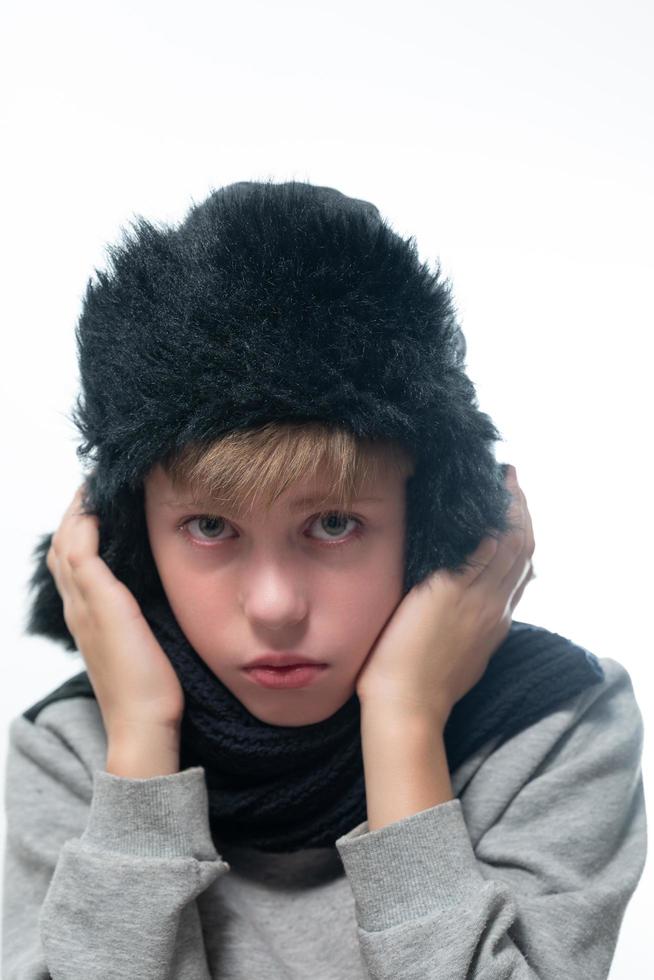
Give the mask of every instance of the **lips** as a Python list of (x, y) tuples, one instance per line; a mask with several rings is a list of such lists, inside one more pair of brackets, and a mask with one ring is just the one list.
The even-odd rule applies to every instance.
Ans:
[(279, 652), (275, 653), (270, 652), (255, 658), (245, 665), (243, 669), (250, 669), (256, 667), (268, 667), (277, 668), (295, 666), (301, 665), (306, 666), (322, 666), (323, 664), (313, 660), (288, 653), (283, 653)]
[(276, 690), (303, 688), (308, 686), (315, 682), (329, 670), (328, 665), (314, 665), (307, 665), (291, 666), (283, 668), (278, 667), (274, 668), (258, 667), (250, 668), (245, 671), (248, 675), (248, 680), (265, 688)]

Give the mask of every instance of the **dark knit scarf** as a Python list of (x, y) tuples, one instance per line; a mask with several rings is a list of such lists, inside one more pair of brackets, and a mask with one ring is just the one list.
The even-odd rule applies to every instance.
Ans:
[[(178, 624), (167, 601), (142, 607), (146, 619), (177, 673), (186, 697), (181, 730), (180, 769), (202, 765), (208, 790), (210, 829), (219, 854), (223, 843), (268, 852), (289, 853), (312, 847), (333, 847), (336, 840), (367, 819), (360, 727), (360, 705), (355, 693), (333, 716), (315, 724), (296, 727), (272, 726), (254, 717), (211, 671), (193, 649)], [(494, 748), (550, 713), (588, 687), (603, 681), (604, 671), (596, 656), (563, 636), (527, 623), (513, 621), (508, 635), (492, 657), (483, 678), (453, 708), (443, 734), (450, 773), (487, 742), (494, 740)], [(87, 672), (81, 671), (23, 713), (32, 721), (47, 704), (70, 697), (96, 697)]]
[[(356, 693), (330, 717), (318, 723), (296, 727), (274, 726), (255, 718), (221, 682), (192, 648), (165, 600), (143, 612), (174, 667), (182, 685), (186, 701), (181, 731), (180, 769), (203, 765), (208, 790), (210, 825), (215, 840), (266, 851), (293, 852), (307, 847), (332, 847), (336, 839), (367, 819), (360, 727), (360, 705)], [(493, 656), (481, 681), (455, 705), (443, 732), (450, 773), (488, 740), (500, 736), (498, 744), (534, 723), (589, 686), (601, 682), (605, 675), (597, 657), (564, 637), (540, 627), (513, 621), (509, 634)]]

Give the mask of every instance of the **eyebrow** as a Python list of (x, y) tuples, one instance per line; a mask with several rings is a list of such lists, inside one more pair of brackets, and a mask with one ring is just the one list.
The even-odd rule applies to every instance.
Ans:
[[(289, 509), (294, 512), (304, 509), (324, 500), (326, 506), (335, 498), (331, 496), (326, 496), (323, 494), (306, 495), (291, 502)], [(207, 498), (203, 500), (190, 500), (164, 501), (162, 505), (171, 508), (216, 508), (216, 503)], [(377, 502), (383, 502), (383, 498), (372, 496), (366, 497), (354, 497), (352, 503)]]
[[(332, 496), (327, 496), (323, 495), (311, 495), (296, 499), (290, 505), (290, 510), (295, 511), (300, 510), (325, 500), (327, 505), (330, 500), (334, 500)], [(375, 502), (381, 502), (383, 498), (375, 497), (353, 497), (352, 503)]]

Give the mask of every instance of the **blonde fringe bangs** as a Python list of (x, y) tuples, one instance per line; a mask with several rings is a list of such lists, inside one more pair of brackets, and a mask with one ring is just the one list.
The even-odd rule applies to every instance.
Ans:
[(249, 513), (250, 508), (263, 504), (266, 510), (295, 482), (307, 479), (315, 492), (327, 487), (322, 503), (334, 502), (344, 510), (348, 510), (364, 485), (390, 469), (407, 477), (414, 472), (415, 464), (412, 456), (402, 444), (388, 440), (361, 439), (348, 430), (318, 422), (271, 422), (257, 428), (230, 431), (208, 445), (192, 443), (162, 460), (161, 464), (176, 491), (190, 491), (195, 500), (210, 499), (233, 513)]

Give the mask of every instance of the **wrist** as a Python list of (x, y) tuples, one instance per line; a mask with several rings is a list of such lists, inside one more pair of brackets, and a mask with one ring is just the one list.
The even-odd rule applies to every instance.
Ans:
[(180, 772), (180, 734), (178, 728), (167, 726), (134, 727), (115, 729), (109, 734), (106, 764), (105, 768), (108, 773), (126, 778), (143, 779)]
[(442, 737), (450, 712), (444, 709), (418, 710), (414, 708), (406, 709), (395, 704), (376, 702), (366, 702), (360, 701), (360, 708), (361, 727), (382, 728), (397, 735), (401, 735), (411, 738), (420, 739), (426, 736), (432, 736), (435, 732)]
[(379, 705), (369, 705), (361, 713), (361, 734), (368, 826), (368, 830), (377, 830), (411, 815), (454, 799), (440, 715), (435, 716), (404, 712), (379, 711)]

